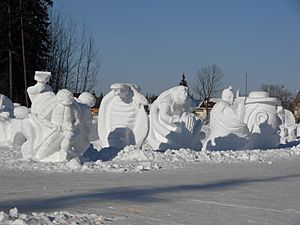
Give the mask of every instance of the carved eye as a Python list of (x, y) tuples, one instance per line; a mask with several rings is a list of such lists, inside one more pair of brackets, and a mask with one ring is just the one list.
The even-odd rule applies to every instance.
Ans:
[(269, 117), (267, 113), (266, 113), (261, 112), (257, 114), (256, 117), (256, 122), (257, 124), (261, 124), (267, 121)]

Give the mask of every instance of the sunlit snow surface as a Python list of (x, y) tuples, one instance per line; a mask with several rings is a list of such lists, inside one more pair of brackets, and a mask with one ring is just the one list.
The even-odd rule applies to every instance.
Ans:
[(28, 171), (32, 170), (54, 172), (96, 172), (100, 171), (119, 172), (130, 172), (177, 168), (184, 167), (186, 163), (190, 164), (205, 163), (218, 163), (251, 162), (272, 163), (273, 160), (280, 159), (285, 159), (300, 158), (300, 142), (299, 140), (289, 144), (276, 149), (262, 150), (224, 151), (218, 151), (204, 152), (187, 149), (172, 150), (170, 149), (163, 152), (153, 150), (147, 143), (142, 146), (142, 149), (138, 149), (133, 146), (128, 146), (121, 150), (110, 148), (106, 148), (97, 150), (97, 142), (94, 142), (84, 156), (83, 162), (79, 162), (75, 160), (59, 163), (45, 163), (22, 159), (20, 147), (5, 145), (1, 145), (0, 150), (0, 168), (5, 169), (12, 169)]
[[(200, 163), (210, 163), (214, 164), (225, 163), (250, 163), (254, 162), (271, 164), (277, 160), (284, 159), (282, 160), (300, 159), (300, 140), (290, 143), (289, 147), (286, 145), (281, 148), (266, 150), (221, 151), (203, 152), (186, 149), (174, 150), (168, 150), (164, 152), (155, 151), (147, 144), (143, 145), (142, 149), (137, 149), (132, 146), (128, 146), (120, 151), (111, 148), (101, 149), (97, 151), (97, 142), (92, 145), (86, 154), (82, 163), (75, 160), (63, 163), (45, 163), (22, 159), (20, 147), (5, 145), (0, 145), (0, 169), (7, 169), (29, 171), (39, 171), (49, 173), (61, 172), (68, 173), (80, 172), (95, 173), (105, 171), (116, 173), (141, 172), (146, 172), (150, 170), (159, 170), (181, 168), (192, 164), (195, 166)], [(66, 212), (67, 211), (47, 213), (45, 212), (22, 214), (15, 207), (8, 212), (0, 211), (0, 224), (24, 225), (29, 224), (102, 224), (111, 219), (95, 214), (82, 214)]]

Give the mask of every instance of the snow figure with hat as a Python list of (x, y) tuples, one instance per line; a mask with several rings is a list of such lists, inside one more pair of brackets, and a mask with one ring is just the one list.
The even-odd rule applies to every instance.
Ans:
[(209, 132), (208, 137), (205, 139), (202, 150), (227, 150), (248, 149), (250, 144), (250, 134), (247, 125), (244, 121), (244, 114), (245, 106), (244, 101), (239, 101), (236, 107), (233, 103), (234, 101), (234, 94), (231, 87), (222, 90), (222, 99), (217, 102), (212, 109), (210, 113)]

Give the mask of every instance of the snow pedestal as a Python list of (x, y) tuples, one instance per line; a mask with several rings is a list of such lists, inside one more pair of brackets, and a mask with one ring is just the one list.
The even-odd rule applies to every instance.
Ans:
[(200, 136), (201, 126), (201, 122), (192, 112), (191, 102), (188, 96), (188, 88), (184, 86), (177, 86), (164, 91), (152, 104), (150, 110), (150, 127), (149, 134), (147, 139), (152, 148), (156, 150), (176, 149), (185, 148), (189, 148), (197, 150), (201, 148)]
[(98, 131), (101, 147), (111, 147), (121, 149), (129, 145), (136, 145), (138, 148), (142, 145), (148, 133), (149, 127), (148, 117), (143, 105), (149, 104), (146, 98), (142, 95), (138, 86), (134, 84), (122, 83), (116, 83), (111, 85), (111, 90), (108, 94), (104, 96), (99, 109), (98, 122)]

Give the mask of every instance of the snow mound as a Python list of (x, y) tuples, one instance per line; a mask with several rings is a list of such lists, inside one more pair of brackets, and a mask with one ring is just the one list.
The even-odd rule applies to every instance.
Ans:
[(68, 212), (63, 211), (59, 212), (47, 213), (39, 213), (25, 214), (19, 213), (17, 208), (12, 208), (7, 215), (4, 211), (0, 211), (0, 224), (21, 225), (27, 225), (32, 224), (37, 225), (41, 225), (64, 224), (83, 224), (90, 225), (102, 224), (107, 220), (102, 216), (94, 214), (72, 214)]
[(235, 151), (231, 150), (223, 151), (209, 151), (205, 152), (182, 148), (178, 150), (169, 149), (165, 151), (154, 151), (147, 143), (143, 145), (141, 149), (131, 146), (127, 146), (121, 150), (110, 148), (106, 148), (98, 150), (91, 146), (82, 160), (76, 159), (66, 162), (55, 163), (51, 162), (38, 162), (31, 160), (22, 158), (20, 147), (5, 145), (0, 146), (0, 168), (23, 170), (27, 171), (34, 170), (48, 172), (85, 172), (89, 173), (106, 171), (107, 172), (142, 172), (151, 170), (166, 169), (181, 168), (191, 164), (204, 163), (228, 163), (251, 162), (268, 163), (270, 164), (274, 161), (282, 159), (300, 159), (300, 140), (291, 146), (282, 146), (282, 148), (265, 150), (255, 149), (257, 150), (243, 150)]

